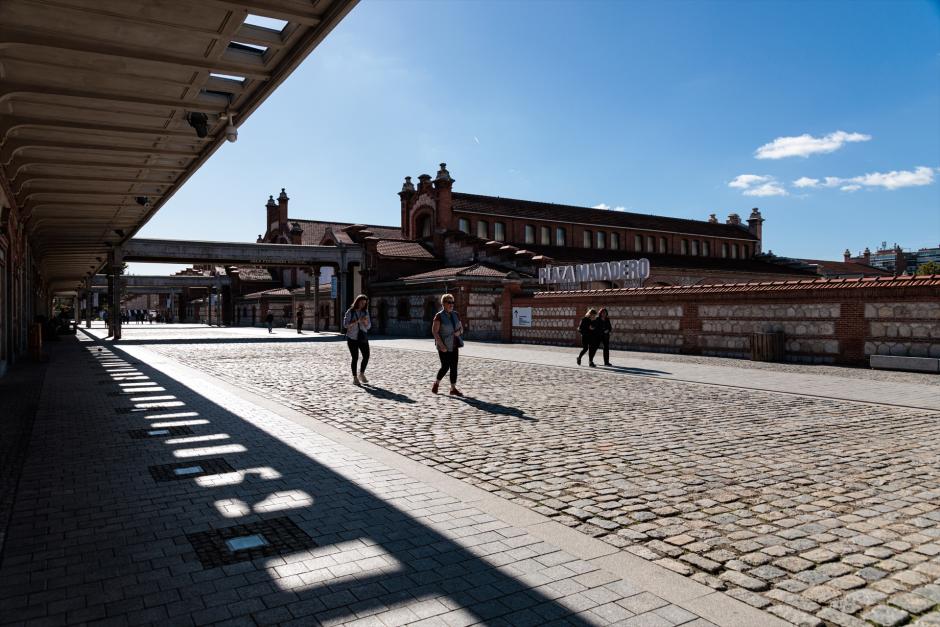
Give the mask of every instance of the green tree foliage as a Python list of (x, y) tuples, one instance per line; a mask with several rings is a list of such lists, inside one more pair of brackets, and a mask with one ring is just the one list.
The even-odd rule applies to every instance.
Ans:
[(921, 275), (940, 274), (940, 263), (935, 261), (931, 261), (920, 265), (917, 269), (916, 274)]

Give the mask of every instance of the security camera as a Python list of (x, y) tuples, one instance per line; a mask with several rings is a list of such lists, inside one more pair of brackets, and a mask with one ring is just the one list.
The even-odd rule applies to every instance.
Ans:
[(225, 116), (227, 120), (227, 125), (225, 130), (225, 134), (226, 140), (233, 143), (237, 141), (238, 135), (238, 131), (234, 124), (234, 116), (228, 112)]
[(138, 204), (145, 207), (149, 207), (150, 205), (150, 201), (148, 197), (144, 196), (139, 196), (135, 199), (137, 203)]
[(195, 129), (199, 138), (205, 138), (208, 134), (208, 117), (205, 113), (197, 112), (191, 112), (186, 117), (187, 121), (191, 127)]

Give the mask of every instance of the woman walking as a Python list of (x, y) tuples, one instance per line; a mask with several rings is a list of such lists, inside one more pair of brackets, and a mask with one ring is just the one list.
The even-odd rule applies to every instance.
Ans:
[[(354, 385), (361, 386), (362, 383), (368, 383), (365, 372), (369, 359), (369, 354), (368, 332), (371, 327), (368, 309), (368, 298), (363, 294), (359, 294), (353, 304), (345, 313), (343, 323), (346, 330), (347, 345), (351, 355), (351, 366)], [(362, 360), (357, 379), (357, 365), (361, 352)]]
[(438, 393), (440, 383), (445, 375), (449, 372), (450, 387), (450, 394), (456, 396), (465, 396), (456, 387), (458, 372), (459, 347), (463, 345), (462, 335), (463, 328), (458, 315), (454, 310), (454, 297), (450, 294), (444, 294), (441, 299), (442, 309), (434, 317), (432, 324), (432, 332), (438, 352), (441, 365), (431, 389), (432, 393)]
[(597, 351), (599, 343), (599, 338), (597, 318), (597, 311), (591, 307), (587, 312), (579, 324), (578, 330), (581, 335), (582, 343), (582, 349), (576, 360), (578, 365), (581, 365), (582, 358), (586, 352), (589, 356), (589, 363), (590, 367), (596, 367), (594, 361), (594, 357)]
[(611, 366), (609, 355), (609, 347), (610, 337), (612, 330), (612, 325), (609, 319), (609, 314), (607, 308), (601, 308), (598, 313), (598, 322), (597, 320), (600, 341), (603, 346), (603, 358), (605, 366)]

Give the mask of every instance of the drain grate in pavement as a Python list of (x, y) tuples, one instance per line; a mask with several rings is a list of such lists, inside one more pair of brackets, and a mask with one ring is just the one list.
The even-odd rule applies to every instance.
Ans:
[(213, 568), (273, 555), (277, 554), (307, 550), (318, 546), (310, 536), (298, 527), (289, 517), (279, 517), (240, 525), (186, 535), (204, 568)]
[(181, 426), (177, 427), (173, 427), (146, 429), (139, 429), (127, 431), (131, 438), (138, 439), (161, 437), (177, 436), (194, 435), (193, 430), (187, 426)]
[(148, 469), (155, 481), (161, 482), (185, 479), (206, 475), (222, 474), (235, 472), (234, 468), (223, 458), (210, 458), (193, 461), (151, 466)]

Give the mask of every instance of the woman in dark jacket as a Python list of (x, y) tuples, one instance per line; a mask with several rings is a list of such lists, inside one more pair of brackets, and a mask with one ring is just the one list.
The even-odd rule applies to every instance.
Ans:
[(609, 314), (607, 308), (601, 308), (598, 313), (598, 318), (597, 322), (598, 326), (600, 343), (603, 345), (603, 357), (605, 366), (611, 366), (609, 355), (609, 347), (610, 337), (612, 330), (612, 326), (609, 318)]
[(591, 307), (582, 319), (579, 325), (578, 330), (581, 335), (582, 341), (582, 349), (576, 360), (579, 366), (586, 351), (589, 355), (589, 363), (590, 367), (597, 367), (593, 360), (599, 345), (599, 339), (597, 315), (597, 311)]

